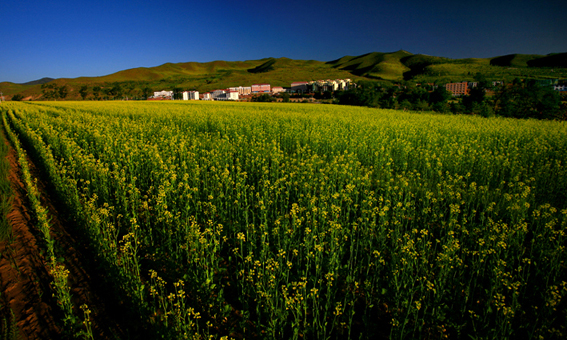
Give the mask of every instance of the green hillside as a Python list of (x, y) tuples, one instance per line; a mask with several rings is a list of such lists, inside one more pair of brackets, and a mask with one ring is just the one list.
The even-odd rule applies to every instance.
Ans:
[[(179, 63), (167, 63), (159, 66), (134, 68), (99, 77), (60, 78), (50, 82), (61, 86), (66, 85), (68, 89), (67, 99), (80, 99), (79, 90), (82, 86), (88, 85), (91, 95), (87, 98), (92, 98), (92, 87), (97, 86), (107, 88), (119, 85), (127, 97), (139, 97), (145, 87), (153, 91), (178, 88), (185, 90), (195, 89), (202, 92), (236, 86), (249, 86), (256, 83), (269, 83), (273, 86), (289, 87), (292, 82), (325, 79), (340, 79), (349, 78), (357, 81), (362, 79), (392, 82), (410, 81), (418, 83), (442, 83), (474, 80), (477, 74), (481, 74), (489, 80), (499, 80), (510, 81), (516, 78), (532, 78), (539, 79), (552, 78), (567, 79), (567, 53), (551, 54), (546, 56), (536, 55), (511, 54), (492, 58), (481, 58), (453, 59), (412, 53), (401, 50), (390, 53), (374, 52), (358, 56), (346, 56), (330, 62), (324, 62), (312, 60), (295, 60), (287, 58), (266, 58), (258, 60), (238, 61), (215, 61), (204, 63), (193, 62)], [(21, 94), (26, 99), (42, 99), (41, 82), (32, 82), (28, 84), (0, 83), (0, 90), (8, 100), (15, 94)]]
[(540, 58), (528, 61), (528, 66), (537, 67), (563, 68), (567, 68), (567, 53), (560, 53), (556, 54), (551, 54), (547, 56)]
[(538, 55), (514, 54), (510, 54), (503, 56), (498, 57), (490, 59), (490, 64), (494, 66), (513, 67), (527, 67), (529, 61), (536, 59), (545, 57), (546, 56)]
[(328, 62), (333, 68), (348, 71), (355, 75), (369, 78), (389, 80), (398, 80), (402, 79), (405, 72), (410, 71), (410, 68), (403, 63), (401, 59), (413, 55), (410, 53), (402, 50), (392, 53), (383, 53), (375, 52), (356, 57), (346, 56), (334, 61)]

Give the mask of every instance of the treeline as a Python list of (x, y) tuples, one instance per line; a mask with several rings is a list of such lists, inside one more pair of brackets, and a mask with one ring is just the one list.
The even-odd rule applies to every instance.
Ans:
[[(516, 80), (511, 83), (495, 87), (487, 81), (480, 81), (476, 87), (471, 89), (468, 95), (461, 97), (454, 97), (442, 85), (436, 86), (427, 85), (423, 86), (408, 83), (404, 85), (388, 85), (376, 82), (366, 81), (360, 81), (355, 89), (333, 93), (334, 103), (341, 104), (418, 111), (434, 111), (443, 113), (468, 114), (482, 115), (486, 117), (495, 115), (518, 118), (557, 119), (567, 120), (567, 105), (564, 98), (556, 91), (549, 87), (540, 86), (534, 81), (526, 81)], [(318, 95), (324, 98), (329, 98), (330, 92)]]
[[(85, 84), (78, 88), (74, 87), (69, 88), (65, 85), (59, 86), (54, 82), (43, 84), (41, 87), (43, 98), (49, 100), (65, 99), (68, 96), (69, 92), (77, 91), (80, 97), (84, 100), (88, 99), (93, 100), (144, 99), (145, 100), (153, 95), (154, 90), (144, 83), (136, 82), (117, 82), (91, 86)], [(176, 99), (180, 99), (182, 90), (180, 88), (176, 88)]]
[(68, 89), (66, 85), (59, 86), (55, 83), (47, 83), (41, 85), (41, 89), (44, 97), (45, 98), (49, 100), (54, 99), (52, 100), (62, 99), (66, 98), (68, 94)]
[(153, 90), (148, 86), (141, 86), (134, 82), (117, 82), (106, 84), (104, 86), (96, 85), (91, 88), (87, 85), (80, 86), (79, 92), (80, 96), (84, 101), (91, 93), (92, 95), (91, 99), (96, 100), (134, 99), (146, 99), (153, 94)]

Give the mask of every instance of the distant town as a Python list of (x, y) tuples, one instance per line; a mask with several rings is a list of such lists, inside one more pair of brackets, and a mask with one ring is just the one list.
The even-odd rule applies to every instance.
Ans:
[[(271, 86), (270, 84), (254, 84), (247, 86), (230, 87), (226, 89), (218, 89), (213, 91), (201, 93), (198, 91), (183, 91), (180, 99), (185, 100), (228, 101), (249, 101), (255, 96), (264, 94), (278, 97), (283, 93), (298, 95), (328, 92), (345, 91), (358, 86), (350, 79), (337, 79), (333, 80), (301, 81), (291, 83), (290, 87)], [(450, 92), (452, 96), (457, 97), (468, 95), (471, 89), (478, 87), (478, 82), (458, 82), (444, 84), (445, 89)], [(567, 83), (556, 79), (537, 80), (539, 85), (553, 88), (556, 91), (567, 91)], [(154, 93), (148, 100), (174, 100), (174, 91), (163, 90)], [(301, 101), (310, 100), (303, 97), (289, 98), (290, 101)], [(491, 84), (496, 87), (505, 84), (501, 81), (495, 81)], [(432, 89), (436, 89), (439, 85), (431, 84), (424, 84)], [(417, 87), (423, 84), (416, 84)], [(280, 98), (275, 101), (283, 100)]]
[[(290, 87), (271, 86), (270, 84), (254, 84), (250, 86), (244, 86), (232, 87), (225, 89), (220, 89), (203, 93), (199, 93), (199, 91), (182, 91), (182, 100), (203, 100), (226, 101), (236, 101), (249, 100), (254, 96), (265, 94), (270, 95), (277, 95), (282, 93), (297, 94), (343, 91), (356, 86), (350, 79), (337, 79), (335, 80), (321, 80), (305, 82), (306, 81), (293, 82)], [(164, 91), (154, 92), (153, 96), (148, 98), (148, 100), (171, 100), (174, 96), (174, 91), (162, 90)], [(290, 101), (297, 101), (293, 98), (290, 98)]]

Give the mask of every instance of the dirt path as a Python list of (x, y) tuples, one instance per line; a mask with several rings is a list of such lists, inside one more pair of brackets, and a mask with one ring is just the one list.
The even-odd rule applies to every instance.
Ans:
[[(65, 332), (60, 327), (61, 314), (49, 286), (51, 280), (48, 274), (47, 263), (40, 250), (39, 244), (41, 239), (37, 231), (33, 227), (33, 218), (27, 208), (28, 202), (24, 185), (21, 180), (21, 173), (15, 150), (10, 147), (8, 158), (10, 165), (9, 179), (15, 196), (12, 210), (7, 217), (12, 226), (13, 234), (12, 241), (0, 242), (0, 288), (2, 305), (12, 308), (21, 339), (60, 339)], [(101, 279), (88, 275), (96, 271), (90, 269), (96, 265), (90, 259), (88, 250), (72, 235), (74, 224), (67, 221), (59, 214), (56, 202), (50, 195), (45, 184), (41, 179), (38, 168), (28, 159), (31, 174), (37, 178), (43, 206), (49, 209), (52, 228), (52, 236), (55, 240), (66, 267), (69, 271), (69, 281), (75, 306), (87, 304), (92, 312), (91, 317), (94, 339), (126, 339), (132, 337), (120, 325), (121, 307), (113, 303)], [(78, 314), (82, 317), (80, 309)]]
[(59, 312), (52, 309), (55, 304), (49, 286), (49, 277), (43, 257), (38, 246), (36, 237), (30, 227), (32, 223), (31, 217), (26, 206), (26, 193), (24, 185), (20, 180), (21, 174), (14, 148), (10, 148), (8, 158), (10, 165), (9, 177), (14, 195), (12, 210), (7, 216), (12, 228), (13, 239), (0, 243), (0, 290), (2, 294), (2, 306), (10, 307), (14, 314), (21, 339), (54, 339), (60, 336), (60, 330), (56, 324), (54, 317)]

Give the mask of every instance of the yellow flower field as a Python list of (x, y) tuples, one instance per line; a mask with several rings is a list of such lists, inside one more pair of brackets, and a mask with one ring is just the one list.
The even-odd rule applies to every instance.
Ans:
[(132, 307), (154, 337), (173, 338), (361, 339), (466, 338), (562, 338), (567, 336), (567, 251), (567, 123), (561, 122), (423, 114), (330, 105), (182, 102), (40, 102), (36, 103), (4, 103), (1, 110), (29, 153), (43, 166), (58, 195), (73, 214), (94, 252), (112, 278), (112, 288)]

